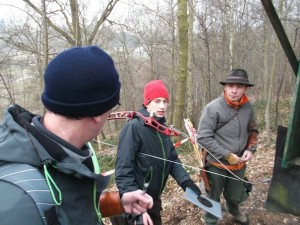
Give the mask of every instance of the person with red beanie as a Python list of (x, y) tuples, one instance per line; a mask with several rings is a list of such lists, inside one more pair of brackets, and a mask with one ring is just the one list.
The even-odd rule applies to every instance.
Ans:
[[(155, 225), (162, 225), (161, 215), (162, 203), (160, 197), (170, 174), (182, 188), (185, 191), (187, 187), (193, 190), (196, 194), (200, 196), (201, 192), (181, 164), (170, 137), (154, 128), (145, 124), (141, 116), (128, 121), (122, 130), (119, 138), (119, 142), (117, 154), (115, 180), (121, 196), (132, 191), (142, 189), (153, 198), (154, 206), (142, 215), (144, 220), (150, 217)], [(170, 101), (168, 90), (162, 80), (152, 80), (144, 86), (144, 97), (142, 109), (138, 112), (145, 117), (153, 117), (159, 124), (164, 125), (166, 121), (165, 117)], [(111, 219), (113, 225), (126, 224), (133, 224), (129, 215), (123, 215), (123, 217), (118, 216)]]

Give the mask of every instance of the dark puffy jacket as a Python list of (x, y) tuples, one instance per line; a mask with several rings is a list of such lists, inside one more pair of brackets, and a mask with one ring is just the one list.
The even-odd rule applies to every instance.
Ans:
[[(146, 178), (148, 182), (148, 174), (152, 169), (152, 174), (150, 184), (146, 192), (155, 199), (158, 199), (164, 188), (169, 174), (174, 178), (180, 186), (185, 181), (190, 179), (190, 177), (182, 166), (178, 164), (180, 161), (171, 141), (170, 137), (147, 125), (146, 126), (141, 118), (134, 118), (125, 125), (120, 135), (119, 142), (116, 164), (116, 182), (121, 195), (127, 192), (142, 189)], [(145, 109), (141, 109), (140, 113), (149, 118), (149, 112)], [(165, 122), (165, 118), (155, 118), (158, 122), (162, 124)], [(176, 163), (171, 163), (170, 161), (178, 162)]]
[[(61, 192), (62, 196), (62, 201), (61, 205), (56, 207), (58, 220), (61, 225), (81, 225), (83, 224), (96, 225), (100, 224), (94, 205), (95, 198), (94, 191), (94, 184), (96, 180), (100, 184), (105, 185), (101, 176), (94, 173), (93, 165), (90, 152), (87, 148), (80, 150), (72, 146), (53, 134), (47, 132), (47, 131), (40, 122), (42, 118), (32, 114), (16, 105), (11, 107), (5, 112), (4, 119), (0, 127), (0, 165), (7, 163), (19, 163), (28, 164), (38, 168), (43, 172), (43, 164), (47, 164), (49, 174)], [(42, 225), (43, 223), (38, 212), (35, 204), (23, 190), (11, 184), (4, 182), (0, 180), (0, 189), (1, 193), (0, 204), (0, 224), (6, 225), (27, 224)], [(103, 187), (99, 187), (98, 194)]]

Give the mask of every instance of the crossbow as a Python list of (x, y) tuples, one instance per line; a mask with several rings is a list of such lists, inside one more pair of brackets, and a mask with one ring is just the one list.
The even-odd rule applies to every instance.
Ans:
[[(189, 134), (188, 135), (181, 131), (173, 127), (168, 127), (163, 125), (156, 121), (152, 113), (150, 116), (145, 116), (139, 112), (133, 111), (122, 111), (118, 112), (113, 112), (109, 115), (108, 120), (112, 120), (125, 119), (129, 120), (132, 119), (137, 118), (144, 124), (153, 128), (166, 135), (171, 136), (182, 136), (186, 138), (174, 144), (174, 147), (177, 147), (189, 140), (193, 145), (196, 157), (198, 161), (200, 166), (199, 171), (205, 171), (201, 151), (204, 149), (207, 153), (211, 154), (218, 162), (222, 164), (218, 159), (213, 156), (208, 150), (203, 147), (197, 142), (195, 129), (189, 119), (185, 119), (185, 126)], [(232, 175), (231, 177), (227, 176), (228, 178), (243, 181), (241, 182), (251, 183), (238, 177), (233, 173), (229, 169), (228, 172)], [(146, 155), (150, 157), (157, 158), (156, 156)], [(225, 176), (226, 175), (217, 174), (221, 176)], [(201, 191), (205, 192), (202, 187)], [(201, 176), (200, 178), (200, 186), (201, 184)], [(201, 149), (198, 148), (199, 145)], [(164, 158), (160, 160), (165, 160)]]
[[(199, 151), (198, 144), (196, 138), (196, 131), (193, 126), (189, 118), (184, 120), (185, 124), (185, 128), (187, 129), (189, 136), (178, 130), (172, 127), (167, 127), (161, 124), (156, 121), (151, 113), (149, 117), (145, 116), (138, 112), (132, 111), (125, 111), (121, 112), (114, 112), (109, 115), (108, 120), (123, 119), (132, 119), (137, 118), (144, 124), (153, 128), (166, 135), (171, 136), (178, 136), (180, 135), (186, 137), (185, 139), (174, 144), (174, 147), (177, 147), (188, 140), (192, 143), (198, 161), (202, 170), (203, 170), (203, 164), (200, 149)], [(220, 203), (214, 201), (210, 199), (206, 196), (206, 191), (204, 187), (204, 183), (200, 175), (200, 189), (203, 195), (198, 196), (193, 192), (187, 188), (185, 195), (186, 199), (199, 207), (209, 212), (218, 217), (222, 217), (221, 212)], [(146, 154), (145, 155), (156, 158), (157, 157)]]
[[(188, 135), (187, 135), (180, 131), (172, 127), (167, 127), (157, 122), (154, 117), (150, 115), (149, 117), (145, 116), (138, 112), (132, 111), (123, 111), (121, 112), (114, 112), (110, 114), (108, 120), (123, 119), (128, 119), (139, 118), (144, 124), (149, 126), (168, 136), (181, 136), (179, 135), (186, 137), (185, 139), (178, 142), (174, 144), (174, 147), (178, 147), (182, 144), (187, 141), (189, 141), (192, 143), (195, 155), (201, 169), (203, 169), (204, 166), (202, 158), (202, 149), (199, 149), (196, 137), (196, 131), (191, 122), (190, 119), (184, 119), (184, 124), (186, 129), (188, 133)], [(205, 190), (203, 181), (200, 175), (200, 183), (201, 191), (205, 194)]]

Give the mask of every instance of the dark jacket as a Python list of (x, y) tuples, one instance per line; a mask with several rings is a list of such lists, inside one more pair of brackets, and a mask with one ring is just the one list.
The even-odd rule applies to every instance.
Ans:
[[(4, 119), (0, 127), (0, 164), (10, 163), (20, 163), (29, 164), (40, 169), (43, 175), (43, 164), (46, 164), (49, 174), (62, 193), (62, 201), (61, 205), (57, 207), (57, 212), (58, 220), (61, 225), (81, 225), (83, 224), (96, 225), (100, 224), (95, 210), (94, 203), (95, 198), (93, 193), (95, 180), (100, 184), (103, 182), (102, 177), (94, 173), (93, 165), (91, 157), (91, 152), (87, 147), (84, 149), (78, 149), (46, 130), (41, 122), (42, 118), (31, 113), (16, 105), (11, 107), (5, 112)], [(9, 203), (0, 201), (0, 224), (10, 225), (23, 224), (30, 224), (39, 225), (43, 224), (34, 204), (33, 201), (26, 201), (21, 189), (18, 189), (0, 180), (0, 188), (2, 194), (5, 193), (5, 199), (9, 199)], [(100, 194), (101, 186), (98, 191)]]
[[(169, 174), (174, 178), (180, 186), (185, 181), (191, 179), (183, 167), (179, 165), (180, 161), (171, 141), (170, 137), (147, 125), (146, 126), (141, 118), (134, 118), (125, 125), (120, 135), (116, 163), (116, 182), (121, 195), (127, 192), (139, 189), (143, 189), (144, 182), (148, 178), (147, 174), (152, 170), (152, 174), (150, 184), (146, 192), (155, 199), (158, 199), (164, 188)], [(147, 109), (143, 109), (139, 112), (146, 117), (150, 117)], [(165, 118), (155, 118), (161, 125), (165, 122)], [(168, 161), (173, 161), (178, 163), (172, 163)]]

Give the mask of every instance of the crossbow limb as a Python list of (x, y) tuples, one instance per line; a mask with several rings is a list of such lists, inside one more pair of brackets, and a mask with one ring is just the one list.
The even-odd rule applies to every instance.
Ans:
[(198, 147), (197, 141), (195, 128), (194, 128), (192, 123), (191, 122), (189, 118), (185, 118), (187, 119), (184, 119), (184, 124), (187, 131), (190, 137), (190, 139), (192, 143), (195, 155), (197, 160), (198, 160), (200, 167), (201, 168), (203, 168), (203, 164), (201, 152)]
[(196, 131), (191, 122), (189, 118), (185, 118), (187, 119), (184, 119), (184, 124), (187, 131), (190, 137), (191, 142), (192, 142), (195, 155), (196, 159), (197, 159), (201, 170), (200, 171), (199, 177), (200, 189), (203, 194), (208, 193), (206, 192), (210, 189), (208, 181), (206, 174), (206, 172), (204, 168), (204, 164), (205, 158), (203, 158), (203, 150), (201, 147), (199, 150), (199, 144), (197, 143), (196, 132)]
[(141, 118), (142, 122), (149, 126), (150, 126), (156, 129), (160, 132), (169, 136), (178, 136), (181, 134), (177, 130), (164, 126), (159, 123), (152, 117), (147, 117), (138, 112), (132, 111), (125, 111), (121, 112), (114, 112), (109, 115), (108, 120), (121, 119), (126, 119)]

